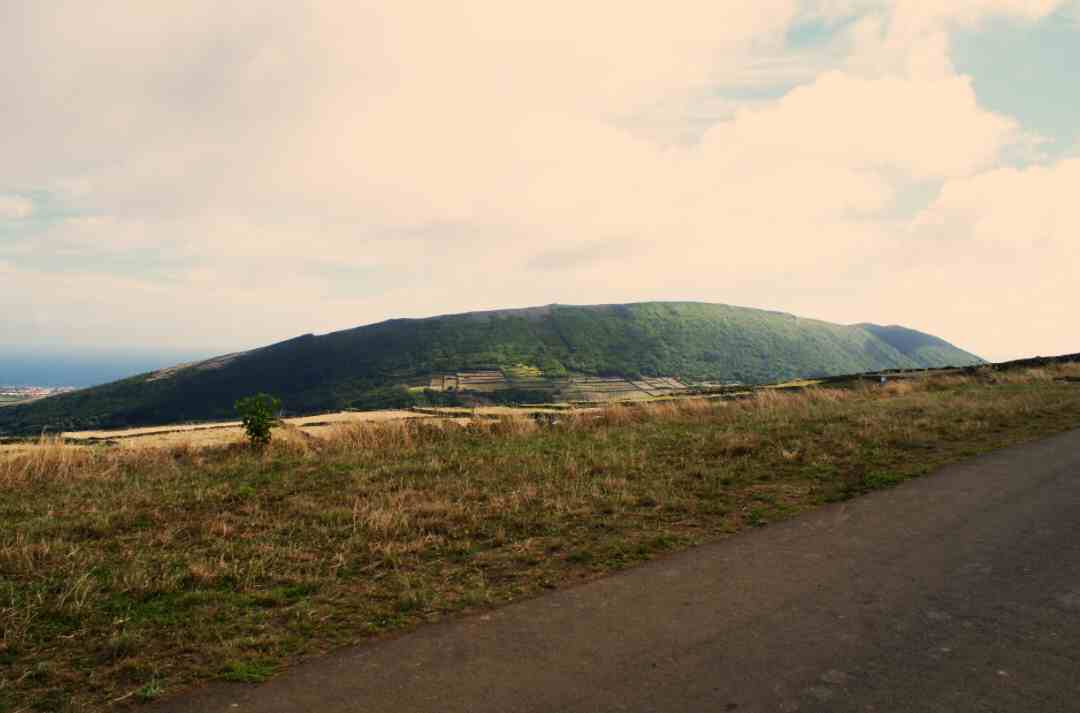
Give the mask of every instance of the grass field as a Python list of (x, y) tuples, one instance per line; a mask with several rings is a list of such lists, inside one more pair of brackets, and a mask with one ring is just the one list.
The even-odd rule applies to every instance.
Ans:
[[(130, 429), (63, 432), (62, 437), (73, 445), (94, 445), (101, 442), (105, 442), (127, 448), (155, 448), (179, 446), (201, 448), (211, 446), (222, 446), (244, 442), (244, 432), (239, 421), (226, 421), (200, 424), (134, 428)], [(292, 439), (324, 435), (342, 423), (373, 422), (424, 417), (423, 415), (404, 410), (358, 411), (345, 411), (312, 416), (282, 419), (286, 427), (281, 432), (284, 438)], [(0, 453), (5, 448), (0, 444)]]
[(462, 612), (482, 609), (605, 574), (658, 555), (926, 474), (944, 463), (1080, 426), (1080, 383), (1063, 381), (1080, 375), (1080, 366), (1070, 365), (1037, 370), (940, 377), (832, 390), (764, 391), (742, 401), (677, 400), (558, 414), (549, 424), (510, 414), (494, 420), (436, 419), (334, 424), (316, 437), (277, 432), (271, 448), (257, 453), (237, 444), (202, 448), (183, 443), (157, 448), (77, 447), (55, 442), (29, 447), (0, 459), (0, 711), (102, 711), (178, 693), (205, 680), (260, 682), (289, 664), (354, 642)]

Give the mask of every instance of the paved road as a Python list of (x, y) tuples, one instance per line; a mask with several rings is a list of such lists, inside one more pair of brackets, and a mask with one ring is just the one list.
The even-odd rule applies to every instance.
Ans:
[(1080, 435), (1077, 431), (945, 469), (937, 475), (646, 565), (626, 573), (478, 616), (426, 628), (395, 640), (367, 645), (308, 664), (262, 687), (216, 686), (156, 709), (173, 713), (256, 711), (262, 713), (416, 712), (470, 713), (779, 711), (783, 712), (1080, 712)]

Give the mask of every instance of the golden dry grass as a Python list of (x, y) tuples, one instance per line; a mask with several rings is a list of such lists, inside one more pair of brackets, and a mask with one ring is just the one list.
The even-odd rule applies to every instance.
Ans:
[(921, 475), (948, 461), (1080, 425), (1080, 385), (1057, 380), (1080, 375), (1080, 366), (1001, 374), (990, 372), (795, 392), (770, 390), (736, 401), (690, 399), (614, 405), (605, 409), (479, 419), (336, 423), (313, 435), (295, 424), (276, 431), (272, 447), (256, 452), (237, 444), (202, 448), (189, 443), (142, 449), (74, 446), (49, 439), (0, 460), (0, 709), (105, 710), (114, 699), (129, 703), (210, 679), (260, 680), (289, 662), (370, 636), (471, 608), (485, 607), (633, 564), (654, 554), (793, 515), (807, 508)]
[[(223, 422), (124, 429), (76, 431), (62, 433), (63, 438), (88, 445), (106, 441), (127, 448), (167, 448), (186, 444), (195, 447), (221, 446), (244, 441), (244, 432), (238, 420)], [(404, 410), (383, 410), (366, 412), (346, 411), (312, 416), (285, 418), (283, 424), (294, 427), (310, 435), (318, 435), (338, 424), (347, 423), (405, 419), (423, 417), (413, 412)], [(0, 446), (0, 453), (6, 449)]]

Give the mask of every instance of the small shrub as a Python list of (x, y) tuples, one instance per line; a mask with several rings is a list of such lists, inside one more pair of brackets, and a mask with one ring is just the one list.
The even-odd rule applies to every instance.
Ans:
[(276, 398), (265, 393), (261, 393), (238, 400), (235, 405), (236, 412), (240, 416), (247, 436), (252, 446), (261, 447), (268, 445), (271, 440), (271, 430), (278, 422), (276, 415), (280, 409), (282, 403)]

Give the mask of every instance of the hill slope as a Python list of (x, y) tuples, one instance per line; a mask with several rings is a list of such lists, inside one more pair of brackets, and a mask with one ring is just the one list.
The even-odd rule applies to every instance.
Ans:
[(981, 360), (936, 338), (903, 328), (868, 325), (845, 326), (768, 311), (705, 303), (642, 303), (625, 305), (561, 306), (470, 313), (422, 319), (398, 319), (319, 336), (306, 335), (259, 349), (150, 373), (25, 405), (0, 408), (0, 432), (36, 432), (45, 427), (65, 429), (153, 424), (230, 417), (235, 399), (263, 390), (278, 395), (291, 413), (401, 404), (413, 397), (402, 385), (420, 386), (434, 373), (522, 366), (538, 367), (546, 377), (562, 377), (569, 373), (629, 376), (670, 376), (692, 381), (761, 383), (798, 377), (843, 374), (881, 369), (973, 364)]
[(938, 337), (897, 325), (883, 326), (872, 324), (856, 324), (888, 344), (906, 356), (928, 367), (963, 366), (980, 361), (973, 354), (961, 353), (976, 361), (961, 363), (957, 362), (959, 350), (953, 345)]

